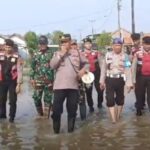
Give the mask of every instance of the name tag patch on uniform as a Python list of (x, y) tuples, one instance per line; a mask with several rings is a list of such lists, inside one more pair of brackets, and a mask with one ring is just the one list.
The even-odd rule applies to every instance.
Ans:
[(17, 60), (15, 58), (11, 58), (11, 62), (15, 62)]

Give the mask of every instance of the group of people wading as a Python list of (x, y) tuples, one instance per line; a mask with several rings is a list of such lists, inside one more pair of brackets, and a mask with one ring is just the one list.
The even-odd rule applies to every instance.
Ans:
[[(83, 40), (84, 50), (80, 50), (76, 40), (72, 40), (70, 34), (65, 34), (60, 37), (60, 43), (59, 50), (55, 52), (48, 49), (48, 40), (46, 36), (39, 36), (39, 49), (32, 55), (30, 75), (30, 81), (34, 90), (33, 97), (35, 105), (39, 118), (48, 117), (49, 119), (50, 111), (52, 111), (53, 130), (56, 134), (60, 133), (61, 121), (61, 115), (63, 112), (63, 104), (66, 99), (66, 103), (68, 122), (68, 132), (73, 132), (74, 129), (78, 106), (79, 106), (80, 110), (81, 121), (86, 119), (86, 101), (89, 108), (89, 113), (93, 113), (95, 109), (93, 101), (93, 87), (94, 85), (97, 93), (97, 106), (100, 110), (103, 106), (104, 90), (106, 93), (106, 103), (113, 123), (118, 122), (122, 111), (125, 99), (124, 94), (124, 86), (129, 93), (132, 88), (135, 92), (136, 101), (135, 104), (137, 117), (143, 114), (142, 110), (144, 110), (146, 98), (149, 110), (150, 108), (150, 36), (146, 36), (141, 39), (140, 34), (136, 33), (131, 35), (133, 42), (132, 48), (128, 49), (128, 54), (124, 49), (124, 44), (122, 38), (116, 38), (112, 39), (112, 49), (104, 54), (100, 51), (92, 49), (92, 41), (89, 37)], [(10, 112), (10, 122), (14, 122), (16, 111), (16, 107), (17, 95), (20, 91), (20, 87), (22, 83), (22, 67), (19, 55), (13, 51), (13, 47), (14, 43), (9, 38), (5, 42), (5, 49), (0, 54), (0, 119), (6, 119), (6, 107), (7, 93), (9, 90)], [(89, 75), (87, 80), (93, 76), (93, 80), (90, 84), (86, 84), (83, 79), (85, 75)], [(43, 98), (44, 104), (42, 101)]]

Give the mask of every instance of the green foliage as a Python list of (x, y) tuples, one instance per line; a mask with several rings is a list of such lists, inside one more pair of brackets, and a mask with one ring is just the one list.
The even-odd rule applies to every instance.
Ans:
[(60, 38), (61, 35), (62, 37), (63, 33), (64, 32), (57, 30), (59, 31), (54, 31), (51, 35), (51, 44), (57, 44), (55, 45), (59, 44)]
[(99, 48), (102, 49), (106, 48), (106, 46), (110, 46), (111, 42), (111, 40), (112, 38), (110, 33), (103, 32), (97, 39), (96, 42)]
[(37, 52), (38, 42), (38, 37), (35, 32), (30, 31), (26, 33), (25, 36), (25, 42), (26, 40), (27, 47), (31, 56), (32, 56), (32, 55), (36, 50)]

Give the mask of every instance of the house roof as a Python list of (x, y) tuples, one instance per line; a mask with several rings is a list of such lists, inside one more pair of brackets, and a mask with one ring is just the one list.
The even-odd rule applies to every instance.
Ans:
[[(123, 31), (128, 33), (130, 34), (132, 33), (127, 30), (123, 28), (120, 29), (123, 33)], [(110, 34), (114, 34), (120, 31), (119, 30), (119, 29), (118, 29), (113, 32)]]
[(133, 43), (132, 39), (130, 38), (132, 37), (124, 37), (124, 45), (132, 45)]

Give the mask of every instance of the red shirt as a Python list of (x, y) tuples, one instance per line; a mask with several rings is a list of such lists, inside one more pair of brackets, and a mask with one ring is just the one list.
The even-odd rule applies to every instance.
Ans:
[(96, 71), (96, 67), (95, 64), (97, 60), (98, 62), (98, 58), (100, 54), (98, 51), (93, 50), (89, 51), (90, 50), (85, 50), (84, 53), (85, 53), (85, 57), (86, 57), (89, 63), (90, 67), (90, 72), (95, 72)]

